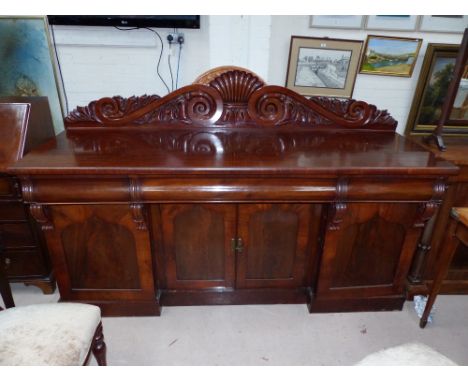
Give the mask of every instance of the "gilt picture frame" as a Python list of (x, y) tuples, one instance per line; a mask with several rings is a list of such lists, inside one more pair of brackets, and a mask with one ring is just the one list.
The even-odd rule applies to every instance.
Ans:
[[(437, 126), (442, 108), (443, 103), (447, 93), (450, 81), (452, 77), (456, 59), (460, 46), (457, 44), (441, 44), (429, 43), (425, 54), (413, 100), (411, 106), (405, 130), (405, 135), (429, 135)], [(443, 134), (448, 135), (459, 134), (461, 126), (444, 126)], [(468, 126), (465, 131), (468, 135)]]
[(0, 84), (0, 96), (23, 96), (27, 97), (44, 96), (48, 98), (49, 105), (56, 134), (64, 130), (63, 116), (64, 112), (61, 97), (61, 93), (55, 65), (55, 58), (51, 44), (47, 19), (43, 16), (0, 16), (0, 23), (0, 71), (0, 76), (2, 80)]
[(291, 39), (287, 73), (286, 78), (286, 87), (304, 96), (321, 96), (341, 98), (350, 98), (352, 95), (359, 65), (363, 41), (296, 36), (292, 36)]
[(411, 77), (414, 69), (422, 42), (422, 39), (416, 38), (407, 38), (386, 36), (368, 35), (363, 53), (361, 62), (360, 73), (367, 74), (392, 76)]

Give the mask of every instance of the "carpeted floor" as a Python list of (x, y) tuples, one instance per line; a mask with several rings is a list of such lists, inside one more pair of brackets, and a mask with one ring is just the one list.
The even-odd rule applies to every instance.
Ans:
[[(104, 334), (108, 348), (108, 365), (352, 365), (370, 353), (404, 343), (417, 341), (426, 344), (461, 365), (468, 365), (468, 296), (438, 296), (434, 322), (421, 331), (412, 303), (407, 302), (401, 312), (352, 313), (332, 314), (309, 314), (305, 305), (204, 306), (184, 307), (164, 307), (160, 317), (128, 317), (103, 319)], [(13, 284), (12, 289), (17, 306), (57, 301), (59, 294), (45, 296), (36, 287), (26, 287), (20, 284)]]

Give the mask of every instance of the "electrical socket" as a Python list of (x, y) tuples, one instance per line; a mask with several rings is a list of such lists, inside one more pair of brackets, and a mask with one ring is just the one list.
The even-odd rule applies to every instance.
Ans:
[(179, 39), (182, 39), (181, 45), (182, 44), (185, 42), (184, 35), (184, 33), (168, 33), (167, 38), (168, 42), (171, 44), (179, 44)]

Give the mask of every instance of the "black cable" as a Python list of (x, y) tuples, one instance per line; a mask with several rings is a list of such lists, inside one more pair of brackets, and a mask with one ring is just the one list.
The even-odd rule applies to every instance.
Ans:
[(120, 28), (117, 26), (113, 26), (117, 29), (122, 31), (140, 29), (146, 29), (156, 34), (158, 37), (161, 43), (161, 49), (157, 65), (157, 74), (163, 83), (169, 93), (171, 92), (167, 84), (161, 75), (159, 71), (159, 68), (163, 53), (164, 49), (164, 46), (163, 41), (161, 37), (158, 32), (148, 27), (141, 27), (143, 28), (138, 27), (124, 28)]
[(168, 63), (169, 69), (171, 80), (171, 88), (173, 92), (174, 89), (174, 80), (172, 70), (171, 62), (170, 57), (171, 59), (171, 52), (168, 56)]
[(148, 27), (142, 27), (156, 34), (158, 37), (161, 43), (161, 50), (157, 66), (157, 73), (161, 80), (164, 84), (169, 94), (170, 91), (168, 86), (159, 72), (159, 68), (161, 60), (163, 54), (164, 46), (163, 41), (161, 37), (158, 32)]
[(65, 101), (66, 112), (68, 115), (69, 111), (69, 105), (67, 96), (64, 83), (62, 71), (60, 61), (58, 55), (56, 44), (54, 29), (54, 25), (50, 25), (52, 34), (52, 40), (58, 68), (59, 70), (59, 74), (63, 92), (63, 97), (64, 95)]
[(179, 43), (179, 48), (178, 61), (177, 68), (176, 79), (176, 83), (175, 87), (177, 91), (178, 88), (178, 84), (179, 72), (181, 56), (182, 45), (183, 44)]

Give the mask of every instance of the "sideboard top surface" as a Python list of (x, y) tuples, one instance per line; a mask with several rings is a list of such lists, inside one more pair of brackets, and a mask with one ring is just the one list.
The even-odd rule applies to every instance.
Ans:
[(14, 173), (21, 174), (161, 174), (167, 175), (188, 174), (224, 174), (296, 176), (379, 175), (448, 175), (457, 173), (458, 168), (396, 133), (369, 133), (342, 131), (293, 131), (287, 128), (241, 129), (198, 129), (178, 128), (162, 129), (157, 132), (129, 131), (72, 134), (68, 136), (64, 131), (54, 139), (35, 149), (10, 168)]

